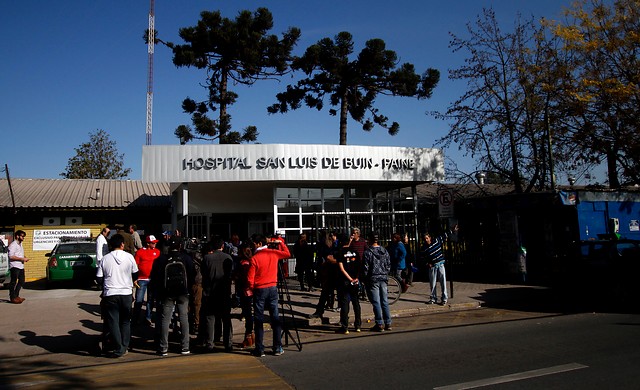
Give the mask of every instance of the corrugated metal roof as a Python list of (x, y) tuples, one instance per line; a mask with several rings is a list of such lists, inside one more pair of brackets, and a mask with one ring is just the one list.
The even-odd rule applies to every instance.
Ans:
[[(128, 207), (145, 208), (170, 206), (170, 188), (169, 183), (145, 183), (135, 180), (68, 179), (10, 179), (16, 208), (124, 208)], [(13, 207), (8, 181), (0, 178), (0, 208)], [(97, 198), (97, 189), (100, 189), (100, 196)]]

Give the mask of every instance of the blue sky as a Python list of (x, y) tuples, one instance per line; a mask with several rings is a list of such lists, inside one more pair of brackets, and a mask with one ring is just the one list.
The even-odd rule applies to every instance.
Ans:
[[(125, 166), (132, 169), (131, 179), (141, 179), (141, 153), (145, 140), (147, 69), (147, 48), (142, 38), (148, 23), (149, 0), (129, 0), (26, 0), (20, 1), (0, 0), (0, 92), (0, 126), (3, 142), (0, 164), (7, 164), (12, 178), (59, 178), (77, 147), (89, 140), (89, 133), (102, 128), (116, 141), (119, 152), (124, 154)], [(509, 29), (518, 14), (560, 19), (562, 7), (570, 5), (570, 0), (526, 0), (383, 1), (379, 0), (325, 1), (183, 1), (155, 0), (155, 23), (161, 39), (180, 43), (178, 28), (196, 25), (201, 10), (220, 10), (224, 17), (234, 18), (240, 10), (266, 6), (273, 13), (275, 26), (272, 32), (279, 35), (289, 26), (299, 26), (303, 35), (294, 52), (301, 55), (305, 48), (324, 37), (333, 37), (341, 31), (349, 31), (354, 37), (357, 53), (367, 39), (381, 38), (398, 54), (400, 61), (413, 63), (419, 73), (431, 67), (441, 70), (441, 80), (430, 100), (378, 97), (378, 106), (390, 119), (400, 122), (400, 132), (392, 137), (381, 127), (365, 133), (357, 123), (349, 121), (348, 145), (431, 147), (447, 132), (448, 124), (426, 115), (427, 111), (443, 111), (464, 92), (464, 85), (448, 80), (448, 70), (462, 65), (465, 53), (454, 53), (448, 48), (450, 33), (465, 36), (467, 23), (475, 21), (483, 7), (494, 7), (504, 30)], [(338, 118), (330, 116), (326, 110), (319, 112), (305, 108), (285, 114), (269, 115), (265, 109), (292, 79), (286, 77), (279, 81), (261, 82), (251, 87), (237, 87), (238, 101), (231, 109), (232, 125), (238, 130), (250, 125), (258, 126), (260, 143), (338, 144)], [(205, 79), (204, 71), (174, 67), (170, 49), (158, 45), (154, 57), (153, 145), (179, 144), (173, 133), (178, 124), (190, 124), (189, 117), (181, 111), (181, 102), (186, 96), (202, 100), (206, 92), (199, 84)], [(444, 151), (446, 156), (467, 173), (475, 170), (473, 161), (455, 148)], [(558, 177), (562, 184), (567, 178)]]

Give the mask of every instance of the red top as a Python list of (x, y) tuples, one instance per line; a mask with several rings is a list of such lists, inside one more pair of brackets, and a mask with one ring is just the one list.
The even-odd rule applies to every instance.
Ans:
[(140, 280), (148, 280), (150, 276), (151, 271), (154, 260), (160, 256), (160, 251), (156, 248), (151, 249), (149, 248), (142, 248), (137, 251), (135, 255), (135, 260), (137, 265), (139, 269), (138, 278)]
[(279, 240), (279, 249), (270, 249), (263, 247), (265, 249), (259, 249), (251, 259), (251, 264), (247, 276), (249, 289), (262, 288), (269, 288), (277, 285), (278, 275), (278, 261), (281, 259), (285, 259), (291, 257), (290, 252), (286, 244)]

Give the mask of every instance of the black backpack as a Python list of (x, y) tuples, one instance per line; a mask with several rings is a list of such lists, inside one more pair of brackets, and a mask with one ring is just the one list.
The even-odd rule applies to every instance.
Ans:
[(179, 253), (173, 253), (170, 257), (165, 269), (165, 274), (164, 285), (167, 296), (172, 297), (176, 297), (184, 294), (188, 292), (187, 287), (187, 275), (186, 268), (180, 257)]

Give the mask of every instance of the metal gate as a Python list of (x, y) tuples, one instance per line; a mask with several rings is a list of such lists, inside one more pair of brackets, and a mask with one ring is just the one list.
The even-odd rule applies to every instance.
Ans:
[(338, 234), (349, 234), (352, 227), (359, 227), (362, 237), (366, 239), (367, 235), (371, 232), (376, 232), (379, 236), (381, 245), (386, 246), (391, 240), (392, 234), (397, 232), (402, 236), (407, 235), (409, 241), (407, 250), (415, 254), (415, 245), (418, 233), (416, 229), (417, 219), (417, 215), (412, 211), (379, 211), (375, 212), (332, 212), (314, 213), (314, 222), (313, 231), (316, 241), (320, 240), (323, 235), (330, 231), (334, 231)]

